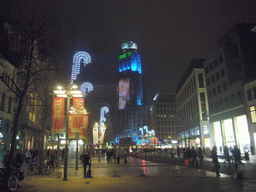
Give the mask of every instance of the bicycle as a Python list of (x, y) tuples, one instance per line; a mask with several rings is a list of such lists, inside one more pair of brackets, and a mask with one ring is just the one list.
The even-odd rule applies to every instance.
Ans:
[(35, 161), (31, 161), (33, 162), (29, 162), (28, 169), (28, 175), (34, 174), (38, 174), (39, 172), (39, 167)]
[(45, 164), (44, 173), (48, 174), (47, 175), (51, 174), (54, 170), (54, 166), (52, 161), (50, 159), (46, 159), (44, 163)]

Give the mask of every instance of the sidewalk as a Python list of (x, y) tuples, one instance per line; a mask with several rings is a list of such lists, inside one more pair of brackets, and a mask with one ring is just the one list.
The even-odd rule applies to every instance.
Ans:
[[(107, 164), (106, 159), (102, 157), (100, 162), (98, 162), (98, 157), (92, 157), (92, 174), (93, 178), (83, 178), (83, 171), (82, 164), (79, 162), (79, 170), (75, 170), (75, 160), (70, 160), (71, 165), (69, 165), (67, 177), (69, 181), (63, 181), (63, 178), (57, 178), (57, 172), (63, 172), (62, 166), (58, 168), (50, 175), (41, 176), (41, 175), (26, 177), (22, 184), (22, 187), (16, 191), (22, 192), (39, 191), (37, 192), (46, 191), (98, 191), (103, 192), (138, 191), (209, 191), (256, 191), (256, 181), (236, 181), (231, 176), (223, 174), (218, 178), (214, 172), (200, 170), (183, 166), (175, 166), (163, 163), (154, 163), (141, 159), (130, 157), (128, 159), (128, 164), (125, 166), (122, 158), (119, 165), (113, 163), (111, 164)], [(142, 169), (146, 177), (141, 177), (140, 174)], [(115, 170), (118, 176), (114, 178), (114, 172)]]

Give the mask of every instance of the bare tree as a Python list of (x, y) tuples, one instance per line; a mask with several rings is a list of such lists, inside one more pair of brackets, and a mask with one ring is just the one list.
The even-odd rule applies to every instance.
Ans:
[[(16, 63), (13, 65), (17, 66), (15, 78), (9, 79), (10, 83), (5, 80), (7, 79), (1, 76), (1, 81), (16, 95), (17, 99), (17, 107), (15, 113), (12, 130), (10, 155), (11, 159), (11, 164), (14, 165), (14, 153), (16, 149), (16, 140), (17, 132), (19, 127), (20, 117), (22, 110), (24, 106), (24, 101), (30, 97), (29, 91), (33, 92), (38, 96), (35, 98), (40, 100), (43, 113), (44, 114), (42, 119), (43, 127), (40, 133), (43, 135), (45, 131), (46, 122), (49, 109), (49, 105), (50, 101), (49, 94), (49, 77), (54, 79), (48, 75), (54, 70), (54, 66), (50, 64), (52, 64), (49, 59), (49, 53), (50, 45), (47, 40), (47, 38), (43, 32), (46, 22), (37, 27), (32, 17), (29, 27), (26, 27), (20, 23), (16, 22), (12, 22), (12, 25), (16, 27), (16, 32), (22, 36), (21, 40), (19, 41), (20, 47), (18, 52), (14, 53), (10, 50), (10, 55), (15, 59)], [(34, 97), (29, 99), (35, 99)]]

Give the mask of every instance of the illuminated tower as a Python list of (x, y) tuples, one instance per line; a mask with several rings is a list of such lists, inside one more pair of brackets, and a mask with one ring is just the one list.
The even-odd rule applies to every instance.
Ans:
[(120, 76), (118, 89), (119, 105), (119, 109), (124, 109), (130, 106), (141, 106), (143, 103), (143, 82), (142, 78), (141, 61), (140, 55), (137, 51), (137, 44), (136, 44), (131, 41), (126, 42), (128, 43), (123, 43), (122, 46), (122, 50), (120, 54), (119, 55), (119, 76)]

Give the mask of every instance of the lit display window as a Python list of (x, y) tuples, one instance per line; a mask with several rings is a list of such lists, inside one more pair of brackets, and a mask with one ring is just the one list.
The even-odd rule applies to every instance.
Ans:
[(250, 108), (251, 118), (252, 123), (256, 123), (256, 119), (255, 106), (251, 106)]

